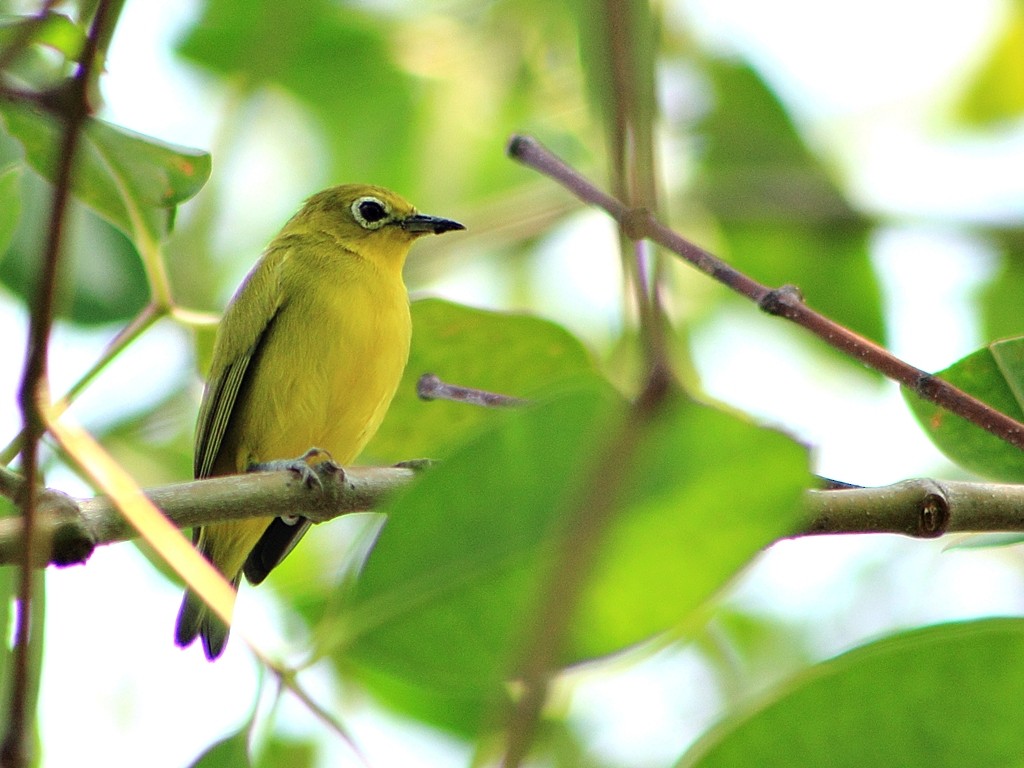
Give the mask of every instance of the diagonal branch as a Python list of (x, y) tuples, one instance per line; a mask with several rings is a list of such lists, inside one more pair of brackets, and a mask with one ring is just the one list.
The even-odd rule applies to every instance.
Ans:
[(629, 208), (619, 200), (603, 192), (532, 137), (517, 135), (511, 138), (508, 147), (509, 156), (552, 178), (586, 203), (603, 208), (634, 239), (649, 239), (660, 244), (714, 279), (757, 304), (763, 311), (789, 320), (806, 329), (833, 347), (913, 391), (922, 398), (958, 415), (1016, 447), (1024, 449), (1024, 425), (945, 381), (911, 365), (876, 344), (808, 307), (797, 289), (790, 285), (773, 289), (756, 281), (657, 221), (649, 211)]

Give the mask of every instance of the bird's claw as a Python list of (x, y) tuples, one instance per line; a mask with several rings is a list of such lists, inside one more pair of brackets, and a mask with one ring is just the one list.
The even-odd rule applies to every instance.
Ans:
[(304, 486), (310, 489), (323, 489), (322, 476), (338, 474), (342, 472), (342, 468), (334, 461), (330, 453), (322, 449), (314, 447), (298, 458), (256, 463), (249, 466), (248, 471), (278, 471), (287, 470), (296, 474)]

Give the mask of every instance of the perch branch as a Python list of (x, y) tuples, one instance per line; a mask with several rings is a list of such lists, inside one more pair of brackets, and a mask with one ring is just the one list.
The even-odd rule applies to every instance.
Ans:
[[(408, 484), (415, 475), (414, 469), (396, 467), (378, 468), (355, 467), (340, 472), (320, 471), (322, 491), (311, 491), (290, 471), (263, 472), (212, 478), (149, 489), (143, 492), (179, 528), (226, 520), (294, 514), (318, 523), (349, 513), (375, 509), (387, 494)], [(33, 566), (66, 565), (85, 562), (96, 546), (134, 539), (138, 534), (109, 498), (102, 496), (77, 500), (57, 491), (47, 490), (39, 494), (40, 512), (33, 556)], [(23, 522), (21, 517), (0, 518), (0, 565), (16, 562), (22, 547)]]

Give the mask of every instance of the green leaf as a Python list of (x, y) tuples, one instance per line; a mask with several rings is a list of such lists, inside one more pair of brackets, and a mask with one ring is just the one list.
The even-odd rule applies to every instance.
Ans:
[(371, 16), (352, 5), (341, 6), (322, 0), (295, 3), (288, 0), (211, 0), (203, 5), (203, 13), (178, 46), (179, 52), (191, 61), (231, 80), (244, 82), (251, 87), (272, 85), (288, 91), (319, 119), (334, 154), (332, 176), (340, 179), (373, 181), (398, 189), (409, 189), (412, 176), (409, 163), (415, 135), (414, 80), (394, 64), (389, 33), (393, 28), (386, 15)]
[[(441, 708), (442, 700), (477, 701), (477, 719), (508, 694), (504, 682), (519, 661), (518, 650), (530, 625), (569, 511), (576, 506), (597, 456), (618, 433), (629, 411), (604, 382), (593, 378), (585, 384), (502, 417), (428, 473), (390, 506), (389, 516), (360, 577), (324, 635), (339, 667), (362, 675), (366, 685), (387, 682), (381, 699)], [(791, 439), (680, 397), (672, 399), (622, 466), (623, 477), (611, 481), (618, 507), (566, 640), (564, 664), (614, 652), (658, 633), (679, 627), (761, 548), (792, 530), (801, 516), (800, 496), (808, 481), (806, 452)]]
[[(167, 144), (98, 120), (89, 120), (83, 132), (73, 183), (74, 194), (139, 244), (139, 237), (159, 241), (170, 231), (176, 206), (194, 195), (204, 184), (210, 173), (211, 161), (208, 153)], [(27, 163), (52, 183), (57, 175), (61, 132), (50, 117), (20, 105), (2, 103), (0, 110), (8, 132), (23, 145)]]
[(1024, 255), (1024, 231), (1015, 229), (992, 232), (993, 239), (1001, 252), (1001, 264), (977, 297), (976, 306), (983, 322), (983, 339), (998, 339), (1024, 334)]
[(6, 51), (11, 45), (21, 39), (27, 27), (32, 30), (23, 42), (27, 45), (41, 45), (59, 52), (69, 61), (78, 61), (85, 42), (85, 35), (82, 28), (78, 26), (66, 15), (47, 11), (43, 16), (22, 17), (0, 21), (0, 50)]
[(868, 242), (872, 223), (852, 208), (821, 162), (807, 148), (782, 104), (753, 68), (717, 60), (707, 67), (717, 103), (700, 128), (708, 144), (696, 193), (719, 220), (727, 250), (723, 255), (732, 265), (771, 287), (790, 284), (800, 287), (810, 305), (869, 338), (882, 341), (885, 335), (880, 288), (869, 258)]
[(954, 108), (954, 116), (963, 124), (974, 127), (987, 127), (1018, 118), (1024, 111), (1024, 10), (1019, 3), (1008, 3), (1003, 10), (1002, 28), (995, 38), (987, 55), (968, 82)]
[(364, 452), (362, 460), (396, 461), (413, 458), (442, 458), (467, 435), (496, 419), (496, 411), (462, 403), (419, 400), (415, 384), (423, 373), (433, 373), (449, 383), (525, 397), (595, 370), (589, 353), (578, 340), (560, 326), (540, 318), (480, 310), (437, 299), (424, 299), (412, 303), (413, 338), (409, 361), (399, 389), (379, 432)]
[(629, 484), (623, 489), (622, 512), (615, 518), (576, 624), (571, 660), (608, 654), (678, 625), (682, 619), (705, 602), (769, 544), (792, 532), (804, 518), (802, 496), (811, 481), (806, 450), (786, 435), (754, 425), (738, 417), (681, 397), (673, 399), (651, 428), (634, 459)]
[(1021, 766), (1024, 749), (1024, 732), (1014, 716), (1024, 698), (1024, 621), (1016, 619), (991, 619), (969, 623), (940, 625), (898, 634), (859, 648), (810, 669), (781, 686), (744, 713), (729, 718), (706, 735), (680, 762), (681, 768), (724, 768), (732, 766), (861, 768), (865, 766), (912, 768), (959, 768), (963, 766)]
[(248, 749), (249, 732), (247, 727), (235, 733), (212, 745), (192, 764), (190, 768), (246, 768), (251, 765)]
[(390, 506), (389, 516), (339, 623), (354, 633), (347, 652), (351, 657), (419, 685), (455, 692), (493, 692), (510, 668), (512, 649), (537, 585), (542, 545), (558, 529), (559, 511), (572, 497), (610, 422), (621, 416), (621, 404), (607, 389), (594, 384), (514, 413), (505, 413), (500, 425), (471, 441), (421, 478), (413, 488)]
[(21, 168), (15, 165), (0, 170), (0, 254), (6, 251), (11, 243), (21, 215)]
[(317, 746), (312, 742), (275, 736), (260, 749), (254, 768), (311, 768), (317, 764)]
[[(904, 397), (915, 416), (931, 440), (948, 458), (968, 470), (984, 477), (1005, 482), (1024, 482), (1024, 454), (1018, 449), (975, 425), (904, 389)], [(1024, 419), (1021, 397), (1024, 393), (1024, 336), (993, 343), (963, 358), (936, 375), (1001, 412), (1018, 420)]]
[[(137, 252), (125, 235), (72, 199), (66, 222), (65, 257), (62, 266), (62, 276), (57, 287), (56, 315), (74, 322), (89, 325), (123, 321), (135, 316), (148, 300), (150, 288)], [(33, 172), (22, 167), (19, 189), (20, 218), (6, 253), (0, 250), (0, 281), (28, 304), (35, 285), (40, 256), (47, 236), (52, 188)]]

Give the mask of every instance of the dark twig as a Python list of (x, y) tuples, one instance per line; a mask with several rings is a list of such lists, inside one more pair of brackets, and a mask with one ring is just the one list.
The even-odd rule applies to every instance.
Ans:
[(602, 192), (532, 137), (513, 135), (508, 147), (509, 155), (557, 181), (583, 201), (604, 209), (635, 239), (647, 238), (656, 242), (678, 255), (706, 274), (757, 304), (763, 311), (789, 320), (806, 329), (830, 345), (913, 391), (919, 396), (938, 405), (1019, 448), (1024, 448), (1024, 424), (996, 410), (960, 389), (900, 359), (878, 345), (809, 308), (796, 288), (789, 286), (773, 289), (759, 283), (660, 223), (647, 210), (631, 210), (620, 201)]
[(621, 488), (627, 477), (625, 469), (642, 443), (648, 429), (668, 400), (678, 394), (667, 371), (661, 368), (653, 368), (647, 382), (614, 434), (610, 435), (595, 463), (587, 471), (588, 482), (568, 511), (563, 529), (549, 560), (549, 571), (538, 592), (538, 604), (521, 652), (518, 677), (524, 687), (507, 717), (507, 740), (502, 764), (504, 768), (513, 768), (520, 765), (527, 755), (548, 691), (551, 674), (556, 667), (569, 627), (607, 531), (614, 520)]
[(105, 0), (100, 0), (97, 5), (77, 71), (64, 87), (62, 135), (46, 243), (33, 299), (26, 359), (19, 394), (25, 436), (22, 445), (22, 461), (25, 483), (19, 502), (24, 528), (24, 535), (13, 654), (13, 669), (7, 726), (0, 752), (0, 764), (6, 768), (20, 768), (28, 763), (27, 751), (30, 650), (31, 633), (38, 633), (40, 628), (31, 629), (33, 582), (33, 532), (37, 507), (38, 445), (44, 430), (44, 421), (41, 409), (44, 398), (48, 398), (47, 371), (48, 343), (52, 325), (54, 297), (63, 238), (63, 229), (74, 164), (82, 128), (90, 113), (88, 96), (100, 37), (105, 36), (109, 5)]
[(424, 373), (417, 382), (417, 395), (424, 400), (446, 400), (493, 408), (500, 407), (520, 406), (528, 404), (527, 400), (513, 396), (450, 384), (443, 381), (434, 374)]

